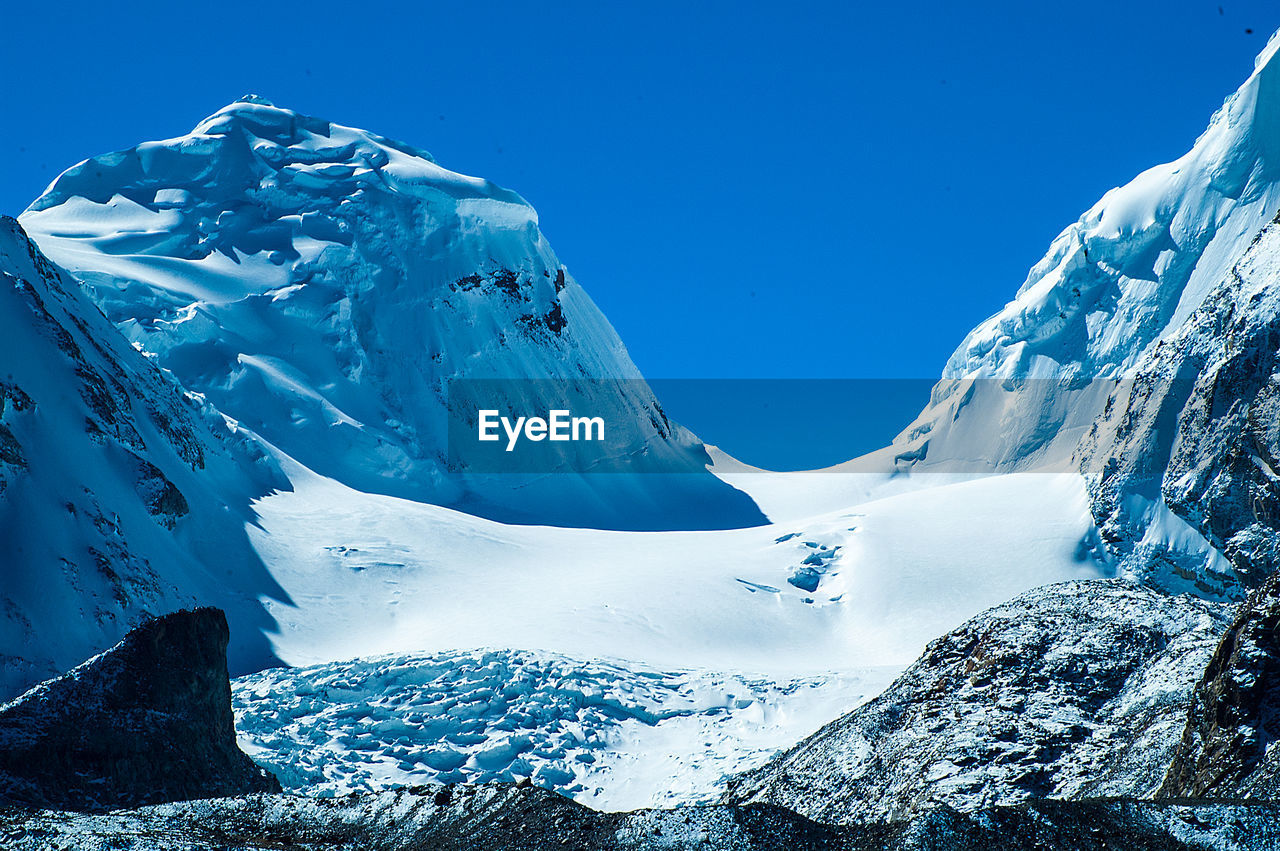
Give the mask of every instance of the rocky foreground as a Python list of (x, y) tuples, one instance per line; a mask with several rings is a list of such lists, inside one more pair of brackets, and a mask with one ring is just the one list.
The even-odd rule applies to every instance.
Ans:
[(85, 851), (195, 851), (199, 849), (350, 849), (354, 851), (451, 851), (561, 848), (588, 851), (612, 849), (773, 849), (851, 851), (926, 851), (1018, 851), (1036, 849), (1123, 849), (1139, 851), (1174, 849), (1256, 849), (1280, 847), (1280, 806), (1267, 803), (1226, 802), (1185, 804), (1129, 800), (1037, 801), (1014, 807), (996, 807), (966, 814), (939, 805), (908, 821), (839, 827), (821, 825), (773, 805), (690, 807), (622, 813), (601, 813), (534, 786), (486, 785), (423, 787), (331, 799), (285, 794), (248, 796), (165, 805), (100, 815), (82, 815), (44, 811), (0, 810), (0, 841), (6, 849)]
[(167, 849), (441, 849), (850, 849), (1254, 849), (1280, 847), (1280, 804), (1269, 800), (1276, 781), (1270, 676), (1280, 657), (1275, 637), (1280, 580), (1265, 584), (1240, 611), (1114, 582), (1070, 583), (1028, 593), (941, 637), (883, 696), (828, 726), (763, 769), (740, 778), (723, 804), (621, 813), (599, 812), (531, 784), (432, 785), (332, 798), (283, 792), (236, 747), (225, 664), (226, 624), (217, 610), (178, 612), (141, 626), (116, 647), (0, 709), (0, 847), (8, 849)]
[(1196, 684), (1229, 625), (1232, 607), (1113, 581), (1068, 582), (1034, 590), (979, 615), (929, 644), (922, 656), (881, 695), (831, 723), (765, 765), (732, 781), (727, 799), (730, 803), (772, 803), (832, 825), (909, 819), (936, 802), (965, 812), (1041, 799), (1151, 798), (1160, 786), (1186, 726)]

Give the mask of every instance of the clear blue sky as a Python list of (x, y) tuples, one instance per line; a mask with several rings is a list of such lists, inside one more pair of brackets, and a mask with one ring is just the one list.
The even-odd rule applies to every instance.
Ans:
[(7, 37), (0, 55), (0, 212), (17, 214), (58, 171), (90, 155), (188, 131), (201, 117), (250, 90), (292, 108), (425, 146), (447, 168), (484, 176), (520, 192), (539, 209), (544, 230), (564, 262), (612, 320), (644, 373), (656, 377), (934, 377), (965, 332), (1008, 300), (1055, 235), (1109, 188), (1186, 151), (1222, 100), (1243, 80), (1280, 17), (1276, 4), (1230, 0), (1039, 3), (878, 2), (700, 3), (260, 2), (9, 3), (0, 14)]

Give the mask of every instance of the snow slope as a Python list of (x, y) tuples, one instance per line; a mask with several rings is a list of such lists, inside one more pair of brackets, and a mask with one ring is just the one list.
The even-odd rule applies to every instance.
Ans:
[(286, 599), (249, 544), (244, 527), (255, 520), (250, 501), (286, 482), (258, 445), (228, 426), (219, 415), (184, 393), (120, 335), (67, 276), (44, 257), (11, 218), (0, 219), (0, 433), (0, 537), (6, 547), (0, 579), (0, 699), (11, 696), (117, 642), (133, 625), (150, 616), (203, 601), (225, 608), (237, 632), (230, 654), (235, 671), (253, 670), (273, 660), (263, 632), (272, 626), (258, 598)]
[(236, 706), (245, 749), (291, 784), (315, 783), (332, 793), (434, 779), (483, 780), (526, 776), (596, 806), (615, 808), (705, 799), (718, 793), (723, 775), (761, 762), (836, 714), (874, 695), (935, 636), (1022, 591), (1059, 580), (1108, 576), (1110, 568), (1091, 557), (1092, 526), (1080, 476), (1020, 474), (909, 490), (845, 509), (756, 528), (697, 532), (635, 532), (508, 525), (441, 507), (356, 491), (290, 464), (294, 490), (262, 499), (252, 543), (292, 602), (266, 603), (280, 630), (272, 637), (275, 653), (298, 670), (265, 672), (236, 681)]
[[(509, 521), (640, 529), (738, 527), (762, 521), (750, 500), (705, 472), (706, 453), (696, 438), (666, 418), (611, 326), (561, 264), (540, 232), (536, 212), (514, 192), (441, 168), (422, 150), (370, 133), (287, 111), (253, 95), (221, 109), (184, 136), (90, 159), (60, 175), (20, 218), (44, 251), (79, 277), (110, 319), (184, 384), (306, 466), (361, 490), (450, 505)], [(617, 469), (659, 469), (668, 474), (577, 476), (591, 459), (574, 443), (558, 444), (556, 460), (523, 477), (468, 470), (449, 476), (448, 409), (502, 408), (516, 416), (545, 414), (562, 392), (589, 416), (603, 416), (610, 425), (607, 461)], [(468, 380), (536, 379), (506, 383), (495, 398)]]
[(931, 638), (986, 608), (1038, 584), (1109, 573), (1086, 553), (1093, 529), (1079, 475), (1009, 475), (910, 492), (794, 523), (723, 531), (646, 533), (506, 525), (445, 508), (359, 492), (301, 469), (289, 468), (294, 489), (258, 502), (259, 524), (249, 532), (256, 549), (292, 602), (267, 604), (281, 631), (272, 640), (283, 661), (299, 665), (386, 654), (486, 647), (542, 650), (579, 658), (618, 658), (666, 669), (690, 667), (799, 675), (852, 667), (908, 664)]

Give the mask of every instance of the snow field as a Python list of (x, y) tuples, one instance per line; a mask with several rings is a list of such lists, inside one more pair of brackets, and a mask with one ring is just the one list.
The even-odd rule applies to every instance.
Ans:
[[(1079, 476), (1021, 474), (957, 482), (950, 478), (889, 481), (890, 495), (809, 519), (740, 530), (645, 533), (506, 525), (435, 506), (357, 492), (284, 461), (296, 489), (261, 500), (250, 538), (291, 602), (264, 600), (280, 627), (272, 642), (280, 659), (303, 668), (267, 671), (237, 680), (234, 691), (238, 726), (246, 749), (290, 785), (313, 786), (326, 794), (438, 780), (478, 782), (524, 777), (598, 807), (621, 809), (704, 800), (717, 795), (723, 775), (758, 764), (883, 689), (932, 639), (992, 605), (1045, 583), (1107, 575), (1110, 568), (1079, 556), (1092, 527)], [(756, 482), (773, 488), (774, 475)]]

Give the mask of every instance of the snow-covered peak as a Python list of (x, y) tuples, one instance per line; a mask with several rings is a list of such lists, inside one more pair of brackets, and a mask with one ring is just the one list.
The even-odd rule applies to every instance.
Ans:
[(944, 378), (999, 377), (1060, 374), (1093, 378), (1124, 373), (1150, 344), (1185, 319), (1280, 206), (1280, 62), (1275, 58), (1280, 41), (1274, 36), (1257, 59), (1254, 72), (1221, 107), (1190, 151), (1175, 161), (1148, 169), (1124, 186), (1113, 189), (1054, 240), (1047, 255), (1032, 268), (1013, 301), (973, 330), (947, 362)]
[[(610, 324), (563, 267), (542, 235), (534, 209), (513, 191), (439, 167), (426, 152), (375, 134), (276, 107), (258, 96), (228, 104), (183, 136), (89, 159), (62, 174), (21, 218), (45, 252), (76, 274), (109, 318), (184, 383), (301, 464), (359, 489), (451, 505), (510, 520), (637, 528), (741, 526), (763, 520), (748, 498), (706, 473), (707, 455), (695, 437), (669, 423)], [(614, 459), (639, 459), (681, 475), (583, 476), (567, 449), (564, 464), (532, 478), (447, 474), (449, 404), (465, 406), (457, 382), (472, 379), (530, 379), (586, 382), (584, 405), (616, 425), (609, 444)], [(543, 413), (555, 405), (530, 381), (519, 414)]]
[(1071, 464), (1072, 452), (1104, 405), (1113, 386), (1100, 381), (1130, 377), (1146, 351), (1178, 330), (1224, 277), (1280, 207), (1280, 41), (1273, 37), (1258, 58), (1253, 73), (1216, 113), (1191, 150), (1177, 160), (1148, 169), (1123, 186), (1112, 190), (1053, 240), (1047, 255), (1033, 267), (1012, 301), (969, 333), (948, 361), (929, 405), (895, 442), (899, 461), (939, 469), (1007, 470)]

